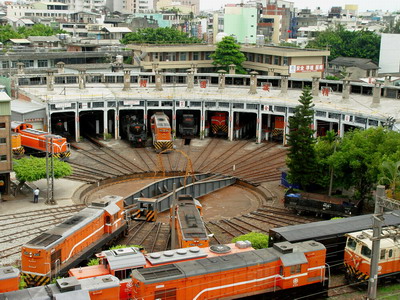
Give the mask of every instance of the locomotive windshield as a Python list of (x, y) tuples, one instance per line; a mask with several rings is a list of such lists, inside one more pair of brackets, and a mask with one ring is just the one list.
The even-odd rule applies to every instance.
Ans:
[(371, 258), (371, 249), (366, 246), (362, 246), (361, 250), (361, 254), (366, 257), (369, 258)]
[(357, 244), (355, 240), (352, 238), (348, 238), (347, 243), (347, 247), (353, 250), (355, 250)]

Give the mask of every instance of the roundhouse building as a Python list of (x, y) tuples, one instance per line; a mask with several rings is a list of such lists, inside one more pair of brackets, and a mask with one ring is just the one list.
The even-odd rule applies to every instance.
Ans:
[(126, 117), (134, 115), (143, 120), (148, 126), (151, 115), (161, 111), (167, 114), (171, 121), (172, 129), (175, 133), (184, 113), (192, 113), (200, 129), (198, 137), (203, 138), (210, 134), (210, 120), (214, 113), (223, 112), (227, 115), (228, 133), (226, 137), (230, 140), (249, 137), (260, 143), (263, 139), (271, 140), (279, 133), (284, 144), (287, 131), (288, 119), (293, 113), (301, 93), (301, 88), (307, 85), (312, 87), (315, 106), (314, 128), (317, 135), (323, 135), (328, 130), (335, 129), (340, 135), (352, 128), (367, 128), (372, 126), (387, 125), (397, 127), (396, 120), (400, 120), (399, 87), (388, 85), (375, 85), (364, 83), (351, 83), (347, 80), (341, 81), (320, 80), (317, 76), (311, 79), (300, 79), (283, 76), (261, 76), (253, 72), (249, 75), (233, 75), (222, 73), (159, 73), (132, 73), (128, 70), (117, 73), (86, 73), (82, 69), (79, 74), (59, 74), (49, 70), (48, 75), (20, 75), (15, 77), (18, 97), (35, 100), (46, 105), (48, 129), (52, 130), (60, 119), (64, 125), (63, 129), (78, 141), (83, 132), (89, 131), (98, 135), (107, 134), (119, 139), (121, 135), (121, 124)]

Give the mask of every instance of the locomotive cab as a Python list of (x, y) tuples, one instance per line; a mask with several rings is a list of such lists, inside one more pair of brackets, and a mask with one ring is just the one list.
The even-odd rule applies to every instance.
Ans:
[(132, 214), (131, 218), (134, 220), (141, 221), (153, 222), (156, 221), (157, 215), (156, 209), (155, 208), (157, 199), (149, 198), (138, 198), (136, 199), (137, 203), (137, 207), (136, 211)]
[[(351, 280), (368, 280), (370, 275), (370, 268), (372, 253), (372, 242), (373, 230), (366, 230), (347, 234), (346, 233), (347, 238), (344, 259), (344, 263), (347, 270), (347, 277)], [(398, 262), (398, 258), (400, 253), (399, 249), (400, 243), (395, 237), (398, 232), (398, 228), (387, 227), (382, 230), (382, 234), (390, 237), (381, 239), (380, 246), (378, 274), (379, 278), (384, 276), (386, 278), (397, 277), (397, 274), (400, 270), (400, 265)]]

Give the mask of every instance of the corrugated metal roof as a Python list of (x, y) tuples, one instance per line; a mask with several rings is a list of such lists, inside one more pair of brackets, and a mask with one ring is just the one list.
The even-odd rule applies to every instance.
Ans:
[(60, 39), (55, 36), (28, 36), (28, 38), (27, 39), (32, 42), (60, 42)]
[(14, 112), (18, 113), (23, 114), (45, 109), (45, 106), (46, 105), (33, 102), (21, 100), (12, 100), (11, 103), (11, 111)]
[[(343, 236), (345, 233), (357, 231), (369, 228), (372, 228), (372, 215), (365, 215), (345, 218), (325, 221), (315, 222), (305, 224), (295, 225), (271, 229), (271, 232), (275, 232), (282, 236), (286, 241), (293, 242), (309, 240), (317, 240), (322, 237)], [(393, 225), (400, 224), (400, 217), (389, 213), (384, 214), (385, 221), (385, 225)], [(392, 213), (400, 214), (400, 211), (395, 211)]]
[(133, 32), (127, 27), (104, 27), (105, 30), (111, 33), (128, 33)]
[(12, 39), (8, 40), (16, 44), (30, 44), (31, 42), (27, 39)]

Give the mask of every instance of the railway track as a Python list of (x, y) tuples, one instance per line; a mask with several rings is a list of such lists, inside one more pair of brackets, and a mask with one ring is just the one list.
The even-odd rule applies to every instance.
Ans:
[(127, 245), (138, 245), (144, 247), (145, 250), (150, 253), (153, 252), (163, 251), (167, 250), (170, 242), (170, 229), (169, 225), (164, 223), (158, 222), (153, 223), (138, 221), (133, 221), (130, 228), (127, 236), (123, 239), (119, 241), (120, 244)]
[[(248, 141), (240, 141), (232, 144), (223, 139), (207, 139), (207, 143), (186, 145), (179, 146), (185, 151), (190, 158), (195, 172), (211, 172), (239, 177), (244, 180), (258, 184), (279, 179), (280, 174), (279, 168), (284, 167), (286, 151), (282, 151), (282, 148), (273, 143), (265, 143), (256, 145)], [(74, 173), (67, 178), (88, 183), (94, 183), (106, 179), (136, 173), (160, 171), (157, 153), (149, 148), (132, 148), (124, 143), (124, 149), (111, 149), (95, 139), (80, 146), (75, 145), (77, 152), (70, 161)], [(174, 151), (160, 156), (163, 163), (163, 171), (172, 172), (186, 169), (186, 159), (179, 153)], [(83, 165), (82, 161), (87, 161)], [(235, 165), (235, 170), (231, 167)]]
[(0, 215), (0, 265), (9, 265), (14, 264), (20, 260), (21, 246), (33, 238), (50, 228), (60, 223), (85, 207), (84, 205), (74, 205), (70, 206), (49, 208), (44, 210), (37, 210), (21, 213), (8, 214)]

